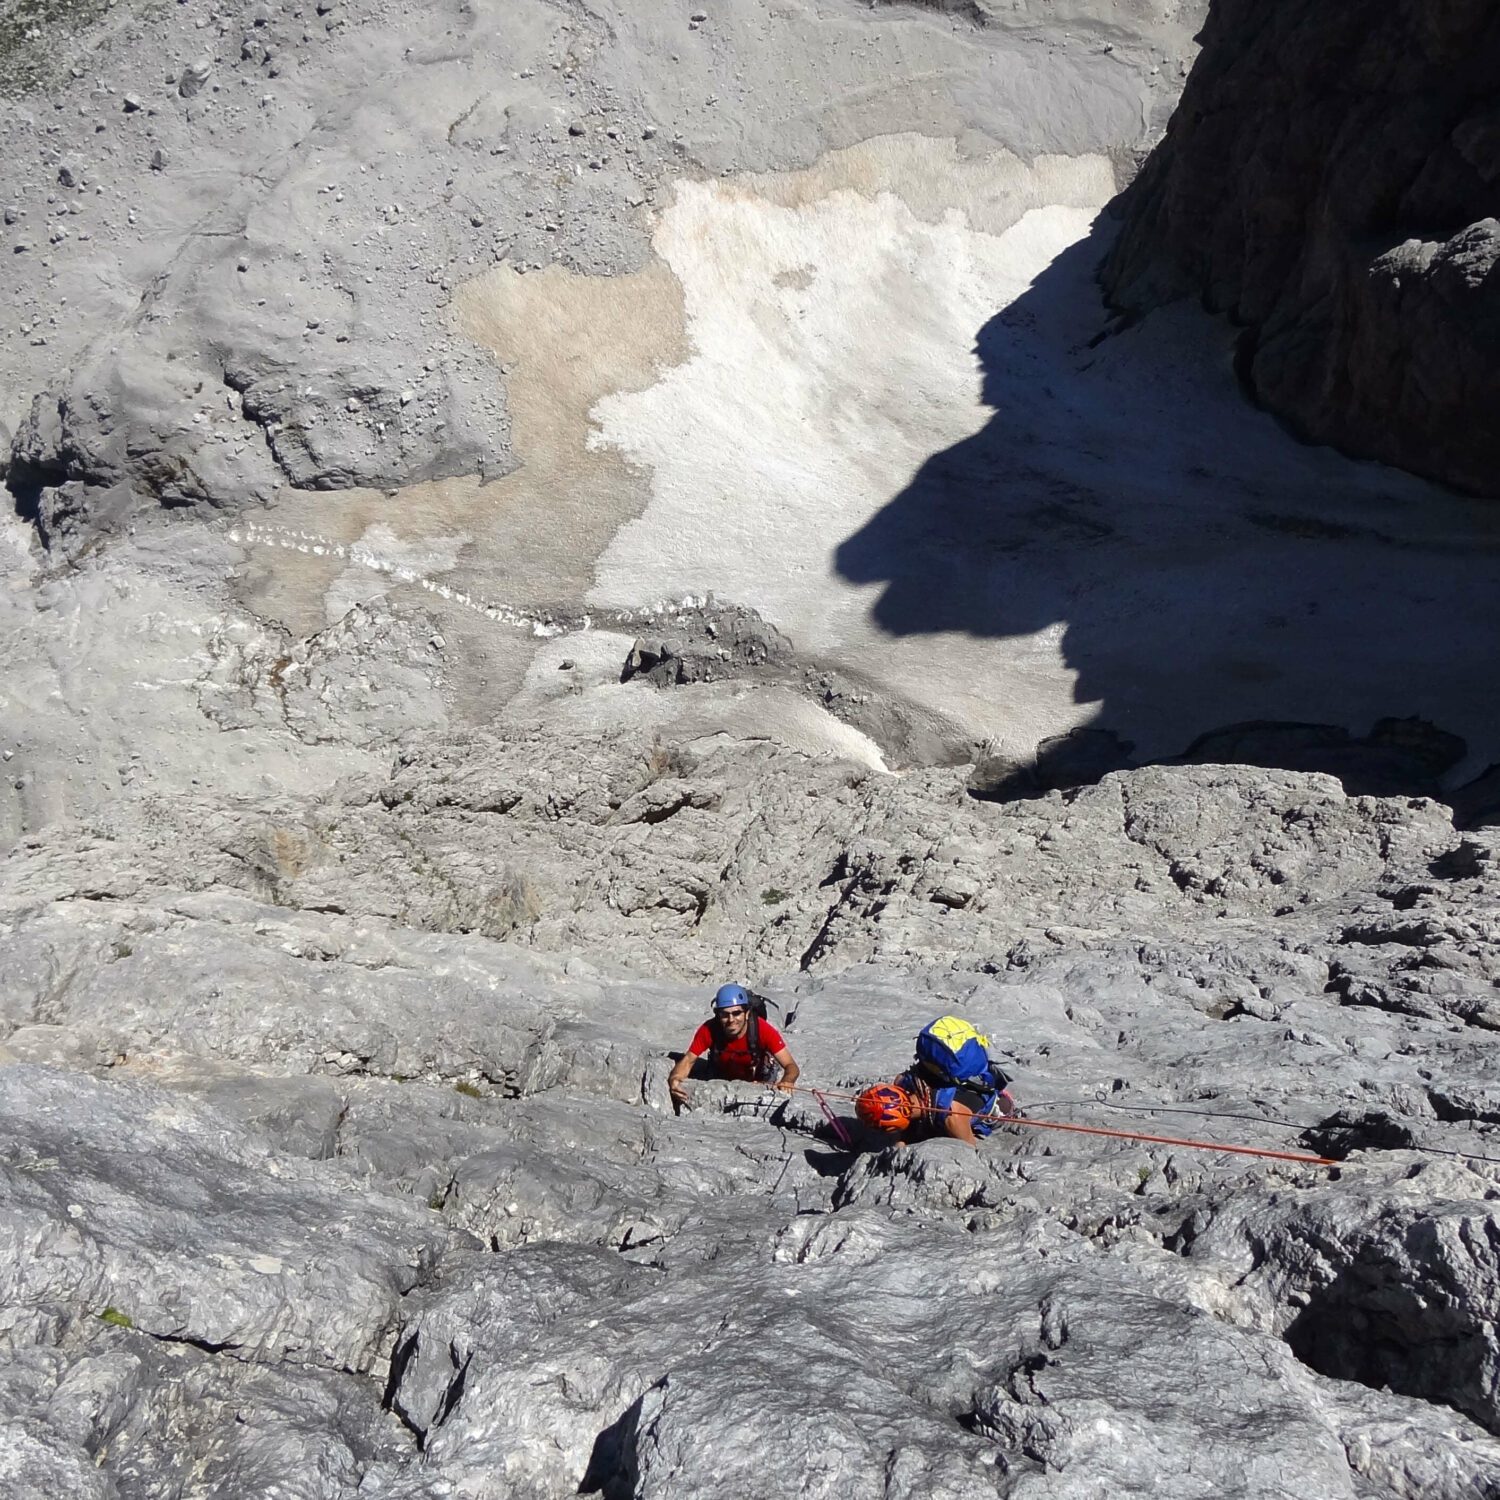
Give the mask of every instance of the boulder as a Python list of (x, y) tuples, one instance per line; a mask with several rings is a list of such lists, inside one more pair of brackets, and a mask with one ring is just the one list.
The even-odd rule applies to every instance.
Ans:
[(994, 750), (977, 760), (967, 784), (970, 795), (982, 800), (1004, 800), (1095, 784), (1106, 774), (1129, 767), (1134, 746), (1120, 738), (1113, 730), (1084, 726), (1041, 740), (1032, 759), (1016, 757)]

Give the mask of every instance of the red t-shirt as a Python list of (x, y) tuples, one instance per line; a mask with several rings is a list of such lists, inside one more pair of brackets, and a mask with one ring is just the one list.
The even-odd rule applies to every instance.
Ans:
[[(720, 1074), (725, 1078), (755, 1082), (756, 1077), (753, 1058), (750, 1046), (750, 1031), (748, 1025), (745, 1033), (735, 1040), (725, 1044), (717, 1054), (716, 1061)], [(759, 1040), (762, 1051), (769, 1057), (784, 1049), (786, 1045), (782, 1036), (767, 1020), (752, 1016), (752, 1023), (759, 1025)], [(716, 1044), (715, 1028), (712, 1022), (706, 1022), (697, 1029), (688, 1050), (693, 1057), (704, 1057)]]

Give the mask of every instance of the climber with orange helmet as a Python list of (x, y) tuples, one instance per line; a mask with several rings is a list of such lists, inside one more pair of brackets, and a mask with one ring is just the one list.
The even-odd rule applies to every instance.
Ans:
[(914, 1132), (924, 1136), (942, 1133), (977, 1148), (980, 1137), (989, 1135), (997, 1120), (1017, 1112), (1008, 1089), (1009, 1079), (988, 1056), (988, 1040), (963, 1019), (946, 1015), (933, 1021), (918, 1034), (914, 1064), (892, 1083), (877, 1085), (862, 1092), (856, 1100), (856, 1113), (861, 1122), (891, 1138), (892, 1143), (904, 1143)]
[(779, 1031), (764, 1017), (765, 1002), (752, 996), (742, 985), (730, 983), (719, 988), (712, 1002), (713, 1016), (698, 1028), (687, 1050), (673, 1067), (667, 1081), (670, 1095), (677, 1105), (687, 1102), (686, 1080), (701, 1059), (709, 1076), (768, 1083), (790, 1092), (801, 1072)]

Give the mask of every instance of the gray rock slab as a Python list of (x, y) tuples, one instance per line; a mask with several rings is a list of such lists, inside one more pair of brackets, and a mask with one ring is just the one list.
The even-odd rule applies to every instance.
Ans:
[(7, 1300), (24, 1306), (69, 1303), (94, 1316), (109, 1312), (154, 1335), (233, 1351), (240, 1357), (367, 1371), (388, 1349), (391, 1320), (399, 1301), (442, 1251), (444, 1231), (427, 1210), (404, 1201), (315, 1189), (308, 1167), (280, 1158), (209, 1110), (137, 1085), (106, 1085), (39, 1067), (16, 1066), (0, 1071), (0, 1104), (6, 1131)]
[[(535, 1495), (664, 1493), (674, 1485), (765, 1494), (764, 1445), (783, 1445), (786, 1492), (884, 1484), (900, 1493), (1067, 1495), (1105, 1473), (1120, 1487), (1210, 1467), (1216, 1486), (1273, 1496), (1292, 1460), (1330, 1494), (1482, 1493), (1496, 1462), (1489, 1413), (1484, 1237), (1493, 1168), (1386, 1152), (1359, 1148), (1339, 1173), (1180, 1147), (1008, 1126), (976, 1152), (942, 1139), (895, 1150), (836, 1141), (813, 1097), (700, 1080), (680, 1116), (665, 1100), (664, 1069), (706, 1010), (710, 986), (627, 976), (624, 924), (583, 964), (517, 930), (507, 939), (412, 927), (409, 914), (352, 913), (390, 819), (472, 868), (618, 857), (638, 888), (693, 863), (755, 896), (724, 907), (715, 944), (746, 944), (848, 860), (826, 896), (845, 926), (826, 957), (763, 982), (806, 1077), (848, 1123), (852, 1091), (905, 1066), (916, 1027), (947, 1010), (981, 1024), (1022, 1105), (1041, 1119), (1292, 1150), (1318, 1121), (1382, 1113), (1418, 1144), (1491, 1156), (1490, 1032), (1442, 1015), (1352, 1005), (1329, 980), (1339, 955), (1355, 949), (1392, 985), (1412, 952), (1432, 953), (1478, 982), (1494, 882), (1482, 834), (1460, 841), (1433, 803), (1348, 798), (1324, 777), (1221, 767), (1148, 768), (1046, 803), (977, 804), (957, 771), (878, 779), (746, 747), (653, 778), (647, 761), (596, 749), (592, 775), (554, 746), (546, 781), (528, 759), (505, 760), (504, 741), (431, 748), (350, 799), (375, 831), (349, 832), (346, 810), (284, 808), (255, 880), (278, 870), (280, 906), (249, 893), (234, 809), (204, 800), (189, 818), (30, 841), (8, 860), (6, 922), (23, 941), (5, 1000), (19, 1035), (75, 1037), (70, 1073), (13, 1065), (13, 1211), (27, 1227), (17, 1347), (34, 1351), (15, 1379), (31, 1410), (65, 1379), (77, 1327), (105, 1301), (137, 1324), (114, 1335), (281, 1380), (368, 1369), (367, 1396), (346, 1406), (268, 1386), (253, 1433), (165, 1425), (155, 1367), (142, 1375), (120, 1428), (221, 1455), (225, 1473), (290, 1473), (322, 1442), (339, 1456), (309, 1494), (360, 1484), (415, 1498), (457, 1483)], [(960, 878), (1003, 896), (1011, 936), (997, 961), (979, 912), (929, 897)], [(423, 1447), (371, 1447), (349, 1425), (384, 1389)], [(172, 1258), (144, 1260), (142, 1210), (169, 1226), (190, 1183), (195, 1217)], [(1326, 1331), (1360, 1315), (1379, 1323), (1388, 1363), (1371, 1371)], [(714, 788), (657, 823), (617, 818), (644, 790)], [(301, 886), (307, 827), (337, 839), (349, 869)], [(39, 1250), (72, 1234), (89, 1276), (35, 1273)], [(755, 1415), (741, 1447), (708, 1420), (749, 1390)], [(180, 889), (188, 820), (209, 856), (198, 891)], [(41, 1107), (54, 1100), (84, 1135), (60, 1139)], [(789, 874), (831, 817), (841, 837)], [(1461, 1321), (1473, 1359), (1437, 1359)], [(527, 854), (495, 841), (514, 819)]]

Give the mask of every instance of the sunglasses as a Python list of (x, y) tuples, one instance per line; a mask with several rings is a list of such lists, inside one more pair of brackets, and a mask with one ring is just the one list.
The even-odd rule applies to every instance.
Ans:
[(717, 1013), (720, 1018), (727, 1019), (737, 1019), (743, 1017), (747, 1012), (747, 1007), (727, 1007), (718, 1009)]

